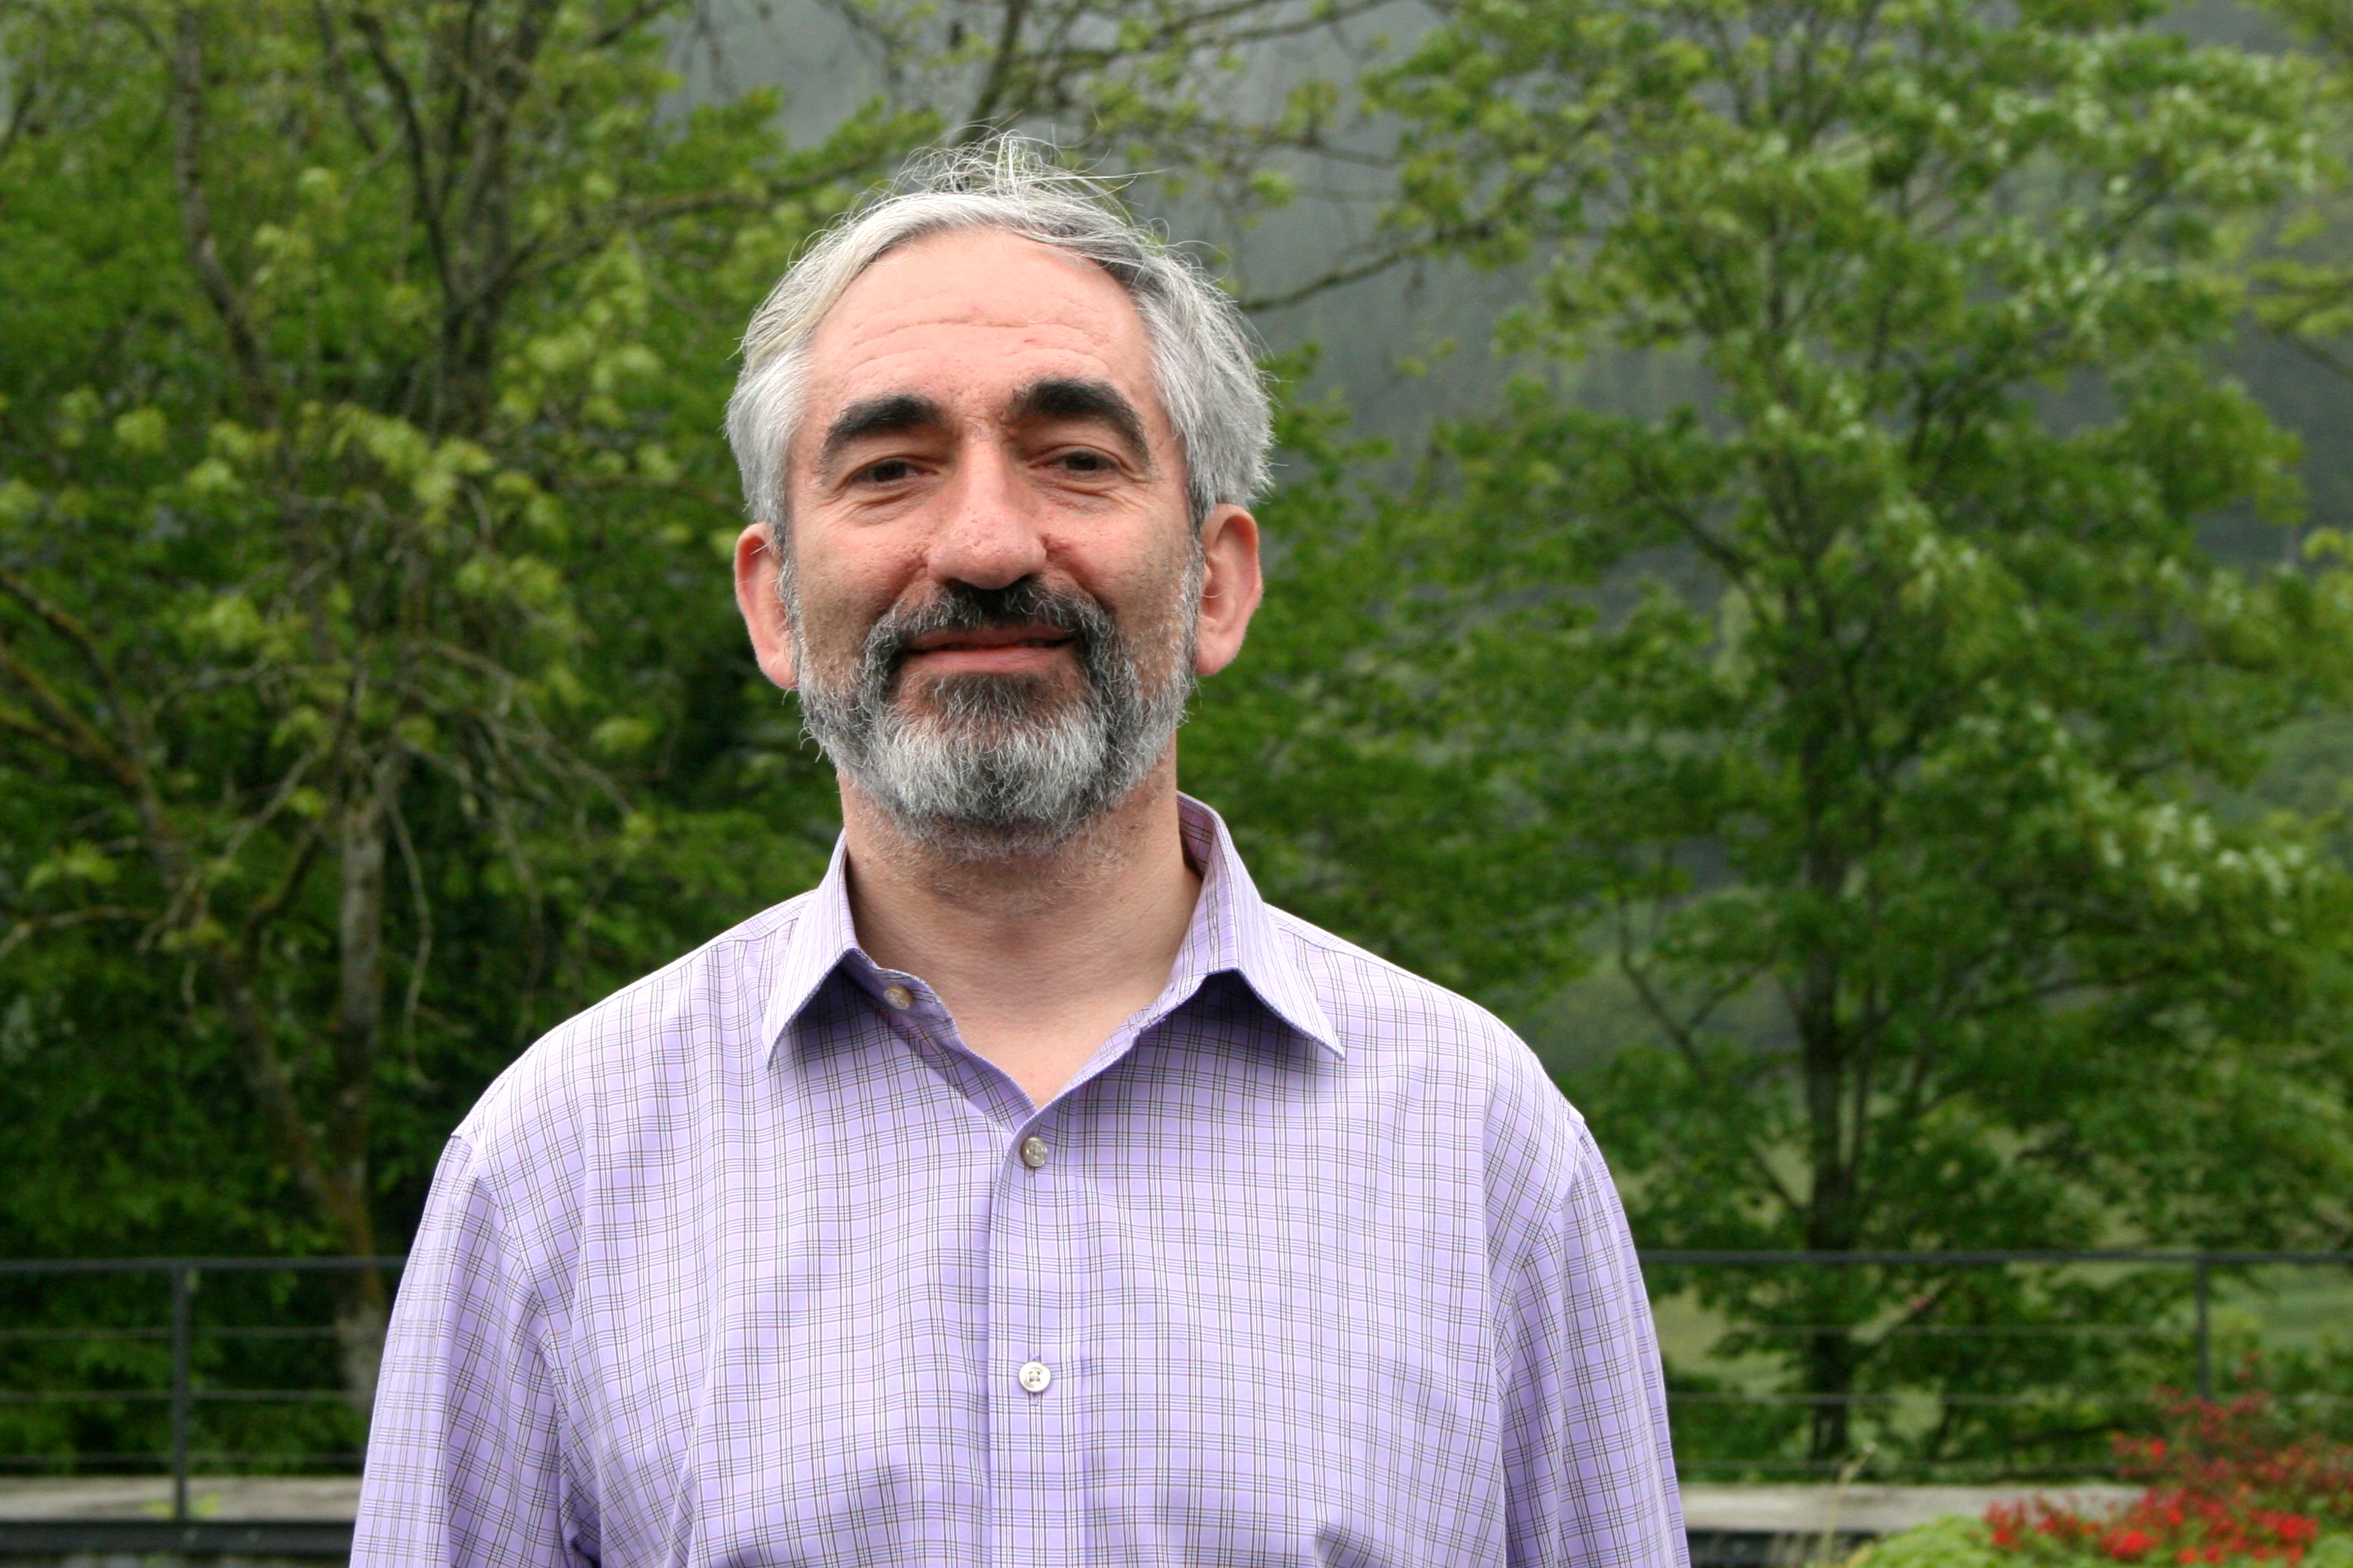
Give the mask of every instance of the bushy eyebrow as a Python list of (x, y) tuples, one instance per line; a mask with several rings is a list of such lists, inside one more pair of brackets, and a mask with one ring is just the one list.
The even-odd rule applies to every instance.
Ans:
[(1008, 411), (1015, 422), (1040, 419), (1087, 421), (1103, 426), (1117, 437), (1131, 459), (1149, 473), (1152, 466), (1143, 419), (1132, 402), (1108, 382), (1071, 378), (1050, 378), (1028, 384), (1017, 392)]
[[(1149, 473), (1153, 467), (1142, 416), (1129, 399), (1108, 382), (1079, 378), (1046, 378), (1018, 388), (1006, 411), (1011, 424), (1050, 419), (1097, 424), (1115, 436), (1130, 459)], [(816, 467), (828, 470), (845, 449), (873, 436), (943, 430), (952, 422), (944, 407), (920, 393), (887, 393), (849, 404), (826, 427)]]
[(846, 447), (870, 436), (943, 429), (950, 423), (944, 410), (934, 401), (919, 394), (884, 394), (850, 404), (827, 426), (817, 465), (820, 470), (828, 468)]

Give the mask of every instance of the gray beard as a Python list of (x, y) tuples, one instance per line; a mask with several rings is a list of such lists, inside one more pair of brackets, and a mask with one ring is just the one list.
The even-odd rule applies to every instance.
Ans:
[[(1100, 603), (1085, 595), (1050, 590), (1030, 579), (994, 592), (955, 585), (921, 605), (894, 607), (870, 630), (857, 668), (837, 685), (819, 676), (808, 660), (796, 594), (785, 584), (804, 725), (840, 773), (911, 838), (935, 853), (961, 861), (1034, 855), (1060, 848), (1126, 799), (1168, 749), (1194, 688), (1195, 616), (1205, 564), (1197, 548), (1187, 567), (1177, 617), (1183, 631), (1169, 674), (1157, 690), (1147, 690), (1135, 649)], [(1081, 679), (1078, 693), (1058, 679), (1023, 675), (959, 675), (928, 682), (925, 711), (892, 700), (892, 688), (914, 639), (929, 633), (1034, 621), (1069, 632)]]

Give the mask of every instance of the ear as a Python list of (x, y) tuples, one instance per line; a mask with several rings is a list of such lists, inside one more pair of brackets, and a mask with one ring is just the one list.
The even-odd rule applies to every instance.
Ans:
[(1201, 602), (1198, 606), (1196, 670), (1200, 676), (1215, 675), (1240, 653), (1250, 621), (1262, 596), (1259, 531), (1254, 517), (1240, 506), (1222, 505), (1213, 509), (1203, 521), (1200, 537), (1205, 566)]
[(779, 564), (771, 547), (766, 524), (754, 521), (739, 533), (734, 551), (735, 596), (748, 630), (761, 670), (779, 688), (792, 689), (797, 677), (789, 622), (778, 590)]

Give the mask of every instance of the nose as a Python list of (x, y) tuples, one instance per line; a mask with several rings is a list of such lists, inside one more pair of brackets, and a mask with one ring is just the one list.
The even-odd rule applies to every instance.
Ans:
[(964, 452), (950, 482), (941, 493), (943, 514), (930, 551), (930, 569), (936, 581), (955, 581), (984, 590), (1000, 589), (1043, 570), (1047, 551), (1034, 497), (1029, 494), (1017, 459), (990, 443), (974, 442)]

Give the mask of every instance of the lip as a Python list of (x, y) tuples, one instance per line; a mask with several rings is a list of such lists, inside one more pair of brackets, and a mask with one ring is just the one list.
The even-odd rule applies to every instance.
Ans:
[(1012, 673), (1045, 668), (1060, 660), (1068, 640), (1053, 642), (1014, 641), (980, 645), (958, 644), (909, 652), (905, 666), (934, 674), (975, 673)]
[(1056, 646), (1071, 640), (1071, 633), (1054, 626), (1037, 624), (1027, 626), (1003, 626), (935, 631), (920, 636), (910, 645), (913, 651), (921, 653), (1031, 645)]

